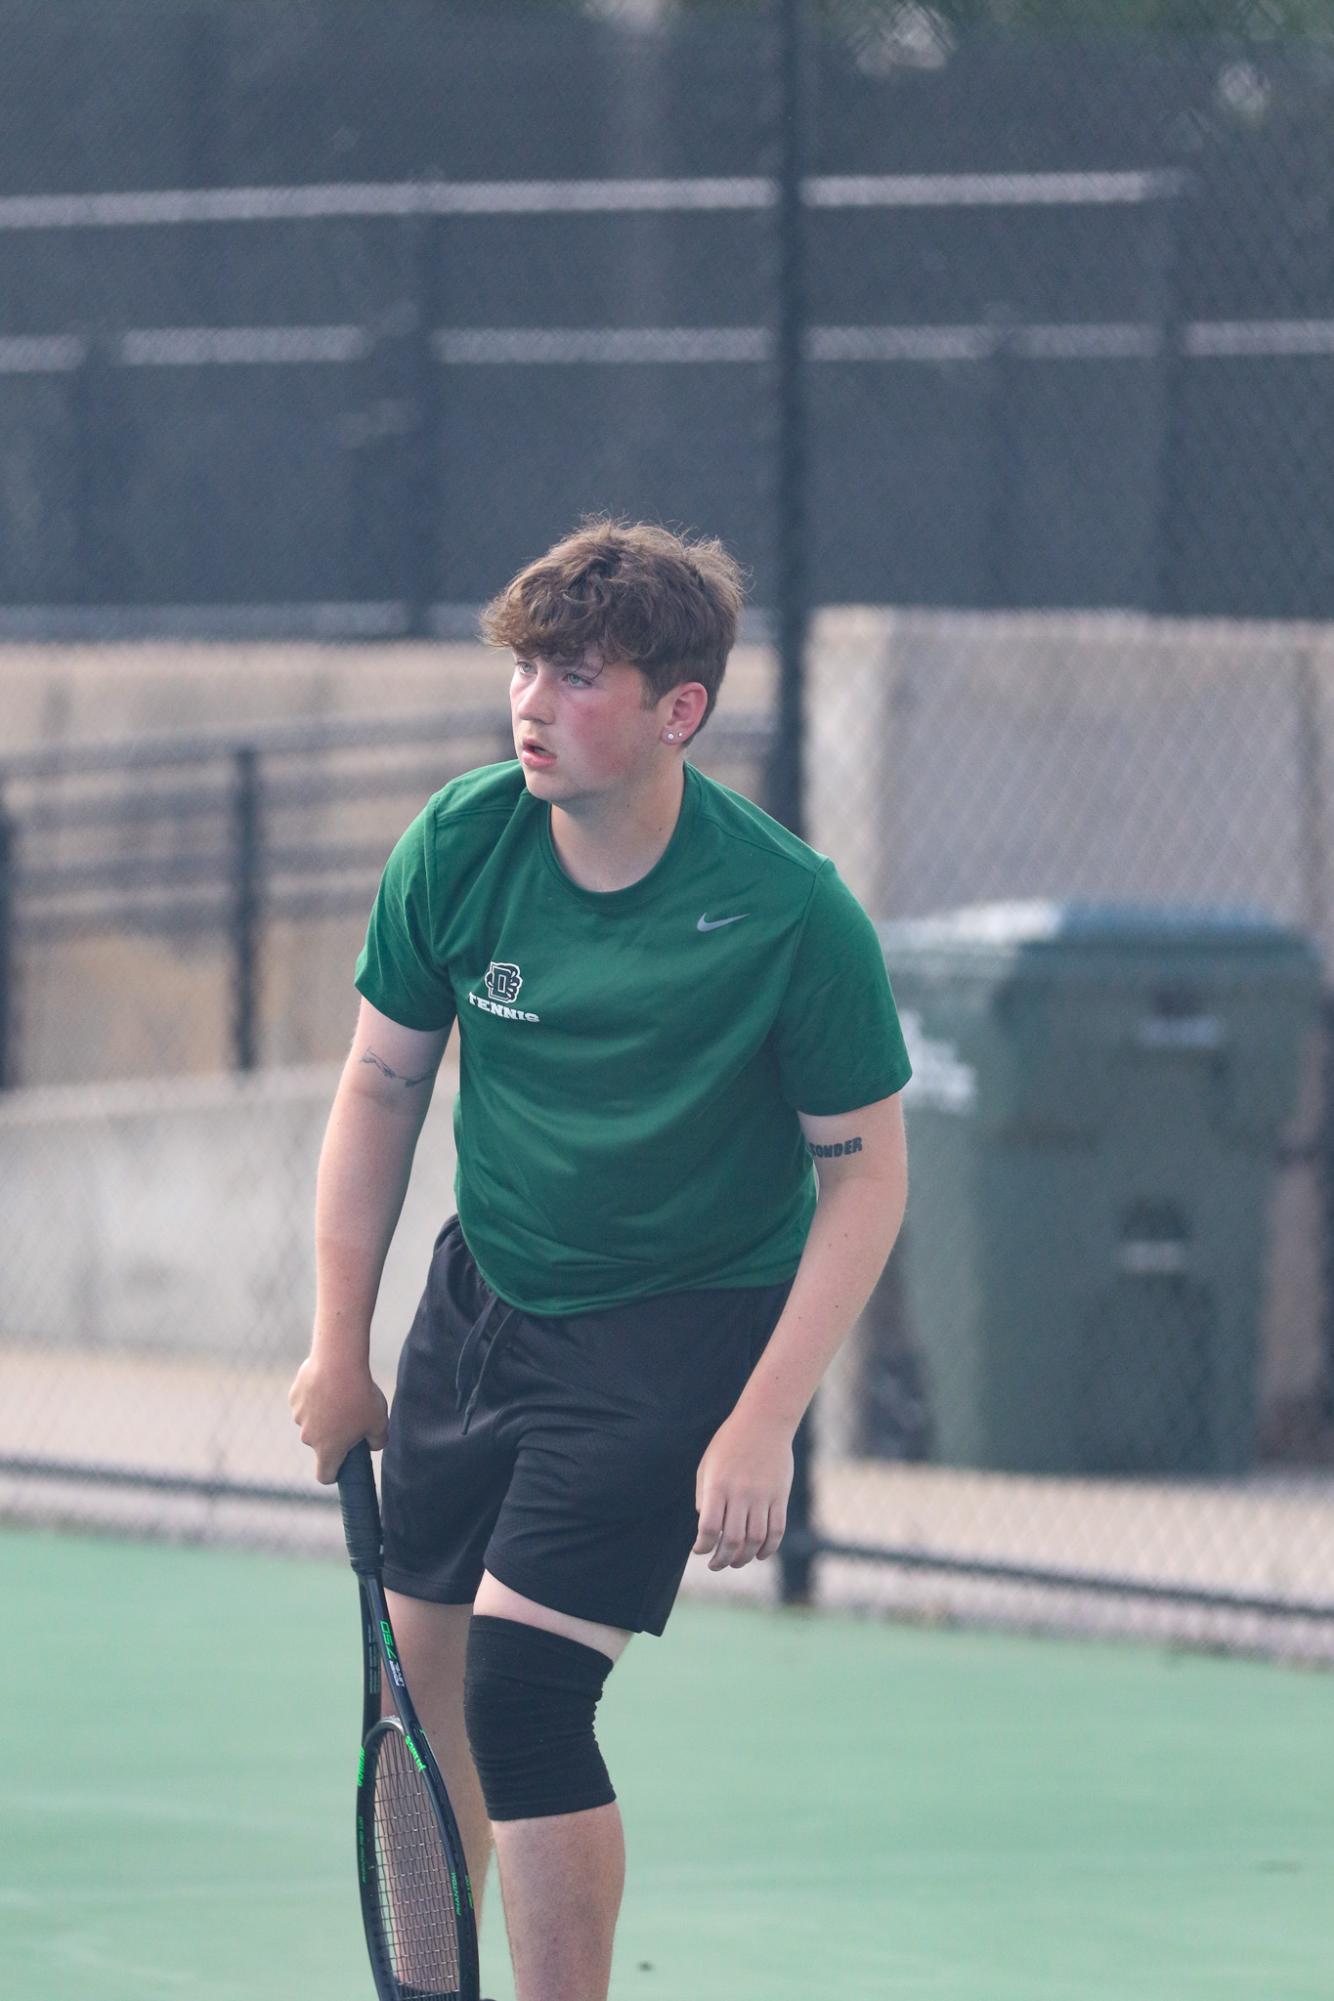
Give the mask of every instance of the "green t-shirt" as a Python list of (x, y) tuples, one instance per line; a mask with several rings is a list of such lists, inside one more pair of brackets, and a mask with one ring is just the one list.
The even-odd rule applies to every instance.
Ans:
[(464, 1237), (487, 1283), (504, 1300), (535, 1314), (576, 1313), (678, 1289), (772, 1285), (795, 1274), (814, 1210), (817, 1180), (796, 1115), (844, 1113), (897, 1092), (912, 1075), (881, 950), (872, 922), (827, 860), (748, 800), (685, 764), (682, 808), (668, 847), (648, 875), (627, 888), (600, 894), (577, 885), (562, 868), (550, 837), (550, 807), (529, 793), (517, 760), (469, 771), (434, 794), (394, 847), (382, 875), (354, 985), (381, 1012), (409, 1028), (441, 1030), (460, 1018), (460, 1087), (455, 1107), (457, 1208)]

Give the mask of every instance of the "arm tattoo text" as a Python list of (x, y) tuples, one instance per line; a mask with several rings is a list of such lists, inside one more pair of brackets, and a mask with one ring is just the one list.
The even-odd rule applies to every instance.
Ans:
[(363, 1064), (368, 1064), (380, 1070), (386, 1079), (401, 1082), (407, 1090), (430, 1080), (434, 1074), (432, 1070), (416, 1078), (404, 1077), (387, 1064), (372, 1050), (368, 1049), (361, 1060)]
[(817, 1159), (834, 1158), (859, 1153), (864, 1149), (861, 1137), (855, 1137), (846, 1141), (827, 1145), (808, 1144), (810, 1153)]

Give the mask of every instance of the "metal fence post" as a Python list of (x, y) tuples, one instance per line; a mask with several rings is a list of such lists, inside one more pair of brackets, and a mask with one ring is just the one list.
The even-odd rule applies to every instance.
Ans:
[[(773, 0), (771, 19), (772, 114), (771, 148), (776, 196), (774, 212), (774, 292), (772, 301), (774, 426), (773, 529), (775, 633), (779, 661), (777, 729), (767, 784), (767, 809), (794, 833), (803, 834), (802, 757), (805, 654), (808, 621), (807, 482), (804, 363), (805, 316), (803, 180), (809, 93), (808, 24), (805, 0)], [(780, 1548), (781, 1596), (785, 1604), (809, 1604), (813, 1588), (810, 1480), (812, 1407), (803, 1418), (793, 1441), (794, 1477), (788, 1508), (788, 1535)]]
[(124, 442), (115, 407), (118, 351), (110, 334), (97, 324), (88, 324), (82, 329), (83, 356), (71, 382), (75, 444), (75, 490), (72, 497), (72, 534), (75, 602), (99, 608), (128, 596), (118, 534), (112, 526), (118, 520), (117, 489), (121, 475)]
[(14, 1043), (16, 1020), (14, 993), (17, 971), (15, 936), (17, 901), (15, 886), (18, 844), (16, 822), (0, 800), (0, 1091), (14, 1088), (18, 1068)]
[(404, 356), (411, 419), (405, 437), (405, 546), (410, 552), (407, 577), (408, 629), (413, 637), (431, 637), (433, 610), (443, 590), (439, 567), (440, 489), (439, 477), (441, 369), (435, 354), (435, 336), (441, 313), (442, 219), (427, 211), (405, 218), (407, 265), (415, 303), (415, 317)]
[(1182, 605), (1180, 521), (1181, 464), (1184, 375), (1181, 252), (1185, 205), (1191, 185), (1185, 176), (1177, 176), (1171, 190), (1153, 202), (1150, 210), (1152, 233), (1150, 252), (1157, 310), (1157, 341), (1158, 427), (1156, 473), (1146, 608), (1163, 616), (1173, 615)]
[(779, 1549), (781, 1602), (788, 1605), (809, 1605), (813, 1599), (815, 1580), (814, 1575), (818, 1537), (812, 1518), (811, 1467), (812, 1457), (812, 1432), (815, 1405), (814, 1401), (799, 1425), (793, 1441), (794, 1475), (788, 1508), (788, 1531)]
[(1317, 1416), (1326, 1425), (1334, 1425), (1334, 998), (1327, 991), (1322, 1009), (1321, 1115), (1317, 1145), (1319, 1153), (1318, 1176), (1320, 1214), (1323, 1220), (1321, 1271), (1324, 1292), (1322, 1320), (1323, 1352), (1323, 1375), (1316, 1390)]
[(1015, 402), (1016, 376), (1016, 341), (1014, 309), (1006, 303), (994, 303), (987, 310), (988, 343), (986, 369), (986, 435), (983, 443), (987, 458), (987, 510), (981, 598), (987, 610), (1007, 609), (1011, 606), (1014, 581), (1012, 573), (1013, 515), (1018, 495), (1021, 458)]
[(807, 481), (804, 362), (805, 318), (803, 180), (809, 84), (808, 29), (804, 0), (773, 0), (771, 33), (772, 105), (771, 151), (776, 195), (774, 214), (774, 289), (772, 307), (773, 435), (773, 532), (775, 635), (779, 663), (777, 729), (767, 788), (767, 809), (795, 834), (803, 834), (802, 752), (804, 653), (808, 620)]
[(234, 780), (231, 803), (232, 823), (233, 890), (231, 915), (232, 979), (232, 1068), (249, 1072), (256, 1067), (262, 859), (259, 790), (259, 752), (252, 746), (242, 746), (234, 753)]

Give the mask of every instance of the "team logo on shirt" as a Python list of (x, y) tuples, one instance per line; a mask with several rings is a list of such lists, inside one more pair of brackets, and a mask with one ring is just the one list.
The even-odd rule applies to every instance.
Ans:
[(485, 981), (488, 995), (492, 1000), (512, 1003), (516, 1000), (523, 982), (519, 967), (515, 964), (492, 961), (485, 976)]
[(523, 980), (519, 967), (513, 963), (492, 961), (485, 975), (487, 999), (471, 992), (468, 996), (470, 1003), (483, 1011), (509, 1019), (538, 1022), (541, 1018), (535, 1013), (519, 1010), (511, 1004), (517, 999)]

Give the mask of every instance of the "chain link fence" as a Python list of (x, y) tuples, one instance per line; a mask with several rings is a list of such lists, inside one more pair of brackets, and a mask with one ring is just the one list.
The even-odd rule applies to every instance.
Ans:
[[(802, 826), (879, 921), (914, 1048), (906, 1105), (915, 1185), (900, 1246), (805, 1427), (788, 1588), (902, 1612), (1144, 1634), (1334, 1659), (1334, 1361), (1327, 1093), (1334, 577), (1329, 419), (1334, 377), (1334, 42), (1296, 6), (817, 6), (395, 6), (371, 29), (342, 10), (106, 5), (87, 44), (0, 0), (15, 116), (0, 139), (0, 677), (0, 1160), (11, 1244), (0, 1354), (0, 1507), (154, 1530), (334, 1547), (337, 1533), (288, 1420), (285, 1389), (310, 1330), (314, 1167), (356, 1005), (350, 977), (383, 857), (425, 798), (455, 772), (508, 754), (503, 669), (474, 642), (477, 604), (589, 507), (719, 532), (752, 572), (752, 611), (697, 762), (787, 818), (783, 754), (799, 758)], [(387, 1381), (452, 1190), (453, 1051), (444, 1064), (375, 1316), (374, 1356)], [(142, 142), (108, 115), (83, 151), (32, 108), (150, 39), (162, 117)], [(1158, 933), (1061, 972), (1067, 912), (1134, 913)], [(987, 966), (941, 971), (941, 921), (981, 933)], [(1260, 918), (1306, 945), (1312, 974), (1265, 964)], [(798, 127), (782, 127), (782, 47), (796, 55)], [(781, 173), (797, 159), (801, 207), (784, 239)], [(991, 1116), (1023, 1062), (1027, 1112)], [(768, 1590), (745, 1572), (704, 1588)]]

